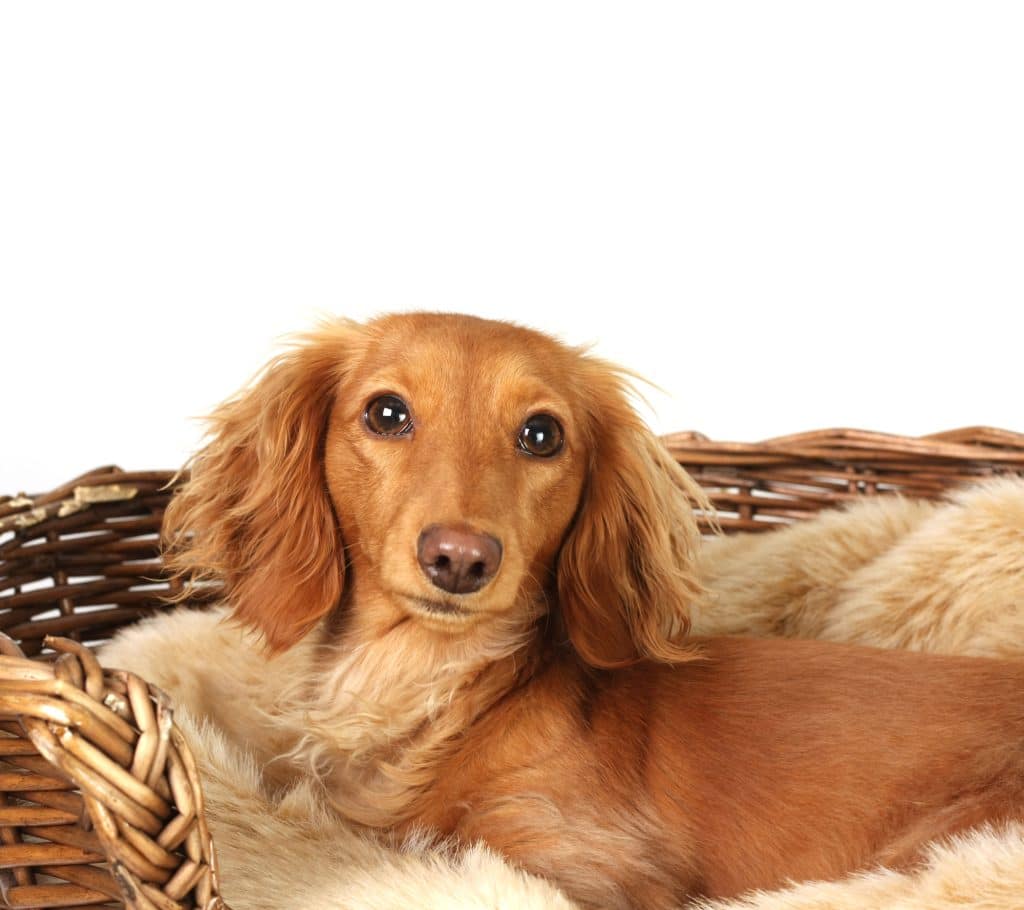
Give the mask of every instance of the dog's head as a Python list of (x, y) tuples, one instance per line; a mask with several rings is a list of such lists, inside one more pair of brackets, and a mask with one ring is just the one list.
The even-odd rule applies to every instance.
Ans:
[(583, 659), (596, 666), (614, 666), (643, 657), (680, 661), (691, 654), (679, 641), (687, 630), (688, 605), (698, 589), (691, 570), (698, 535), (688, 499), (701, 493), (634, 413), (623, 372), (547, 336), (508, 324), (455, 315), (411, 314), (383, 317), (364, 325), (341, 321), (324, 325), (270, 364), (252, 385), (214, 412), (209, 442), (192, 461), (192, 478), (168, 510), (169, 563), (186, 573), (198, 570), (221, 579), (238, 618), (261, 632), (272, 652), (287, 649), (342, 603), (343, 586), (351, 586), (351, 609), (400, 609), (415, 621), (444, 634), (458, 635), (494, 618), (547, 605)]

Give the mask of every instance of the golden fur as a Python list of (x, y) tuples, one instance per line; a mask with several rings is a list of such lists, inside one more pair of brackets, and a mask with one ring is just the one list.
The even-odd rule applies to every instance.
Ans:
[(694, 607), (694, 627), (703, 634), (745, 634), (813, 638), (894, 648), (995, 657), (1019, 656), (1024, 648), (1024, 479), (1003, 477), (952, 494), (946, 502), (922, 502), (883, 497), (867, 499), (846, 510), (831, 512), (779, 534), (739, 535), (709, 541), (700, 555), (699, 573), (709, 593)]
[[(257, 386), (220, 409), (211, 442), (194, 463), (194, 479), (169, 514), (171, 526), (197, 532), (171, 540), (180, 567), (205, 566), (228, 583), (229, 602), (279, 656), (268, 666), (254, 650), (231, 671), (204, 662), (202, 673), (232, 678), (238, 698), (197, 708), (253, 748), (270, 784), (283, 790), (319, 778), (336, 809), (353, 823), (401, 833), (420, 827), (492, 844), (523, 867), (550, 877), (587, 906), (671, 907), (688, 895), (727, 895), (796, 878), (830, 877), (885, 861), (905, 867), (929, 839), (979, 823), (1021, 817), (1024, 672), (1018, 663), (916, 657), (823, 645), (685, 638), (691, 611), (706, 632), (720, 615), (726, 631), (843, 637), (839, 618), (856, 592), (843, 584), (888, 556), (927, 522), (925, 508), (878, 513), (894, 530), (876, 543), (851, 541), (843, 572), (842, 544), (819, 550), (834, 569), (817, 584), (794, 544), (722, 541), (701, 554), (685, 495), (696, 490), (632, 414), (620, 376), (601, 363), (528, 331), (466, 318), (417, 315), (328, 328), (271, 366)], [(412, 546), (419, 529), (436, 522), (463, 522), (501, 536), (507, 556), (493, 582), (473, 594), (442, 598), (417, 569)], [(524, 456), (511, 445), (521, 421), (539, 409), (557, 414), (565, 425), (566, 449), (545, 463)], [(401, 393), (413, 405), (414, 436), (382, 439), (367, 433), (360, 419), (368, 399), (385, 391)], [(904, 645), (939, 651), (960, 623), (918, 623), (923, 607), (902, 622)], [(788, 584), (792, 597), (759, 599), (751, 588), (773, 594)], [(244, 646), (239, 639), (223, 646), (231, 664)], [(1011, 559), (1006, 590), (1022, 578)], [(841, 539), (837, 524), (820, 538)]]

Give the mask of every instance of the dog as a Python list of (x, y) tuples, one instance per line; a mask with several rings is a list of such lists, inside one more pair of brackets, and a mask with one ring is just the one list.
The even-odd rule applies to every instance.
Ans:
[(1024, 662), (890, 652), (821, 642), (690, 636), (690, 608), (704, 596), (696, 569), (700, 542), (690, 503), (703, 501), (698, 487), (674, 462), (631, 407), (626, 373), (535, 331), (465, 316), (407, 314), (325, 325), (271, 364), (255, 384), (214, 413), (210, 440), (191, 463), (192, 477), (167, 510), (168, 558), (177, 571), (220, 580), (236, 620), (259, 633), (268, 655), (308, 654), (275, 681), (273, 658), (260, 685), (279, 685), (288, 704), (276, 736), (250, 731), (272, 774), (313, 775), (342, 817), (373, 830), (485, 842), (524, 869), (549, 878), (584, 907), (670, 908), (693, 896), (725, 897), (794, 880), (831, 878), (879, 864), (908, 868), (931, 840), (981, 824), (1024, 818)]

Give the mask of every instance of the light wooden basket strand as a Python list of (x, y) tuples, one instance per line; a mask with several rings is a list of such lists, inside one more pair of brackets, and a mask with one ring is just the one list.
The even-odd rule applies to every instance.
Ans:
[(190, 752), (175, 724), (167, 695), (131, 673), (102, 670), (89, 648), (68, 639), (48, 638), (45, 644), (58, 655), (52, 663), (28, 660), (9, 637), (1, 636), (0, 651), (0, 892), (9, 908), (128, 907), (134, 910), (226, 910), (219, 894), (212, 841), (206, 824), (199, 774)]

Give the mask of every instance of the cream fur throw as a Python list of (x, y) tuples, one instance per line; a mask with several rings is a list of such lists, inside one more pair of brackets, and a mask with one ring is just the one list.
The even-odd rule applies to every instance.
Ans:
[[(123, 632), (102, 654), (105, 665), (132, 670), (173, 693), (179, 706), (177, 718), (203, 769), (209, 820), (215, 838), (225, 898), (235, 910), (420, 908), (424, 910), (570, 908), (572, 904), (546, 882), (519, 872), (482, 846), (454, 846), (441, 850), (414, 843), (389, 844), (355, 833), (324, 808), (313, 784), (305, 783), (271, 795), (259, 766), (281, 746), (265, 732), (265, 712), (274, 710), (284, 681), (299, 677), (310, 652), (301, 645), (267, 664), (243, 632), (223, 621), (224, 612), (178, 612), (157, 617)], [(696, 611), (695, 632), (827, 638), (875, 645), (980, 655), (1024, 653), (1024, 482), (1003, 480), (985, 484), (938, 506), (889, 498), (870, 500), (783, 531), (759, 537), (738, 536), (709, 542), (701, 558), (708, 596)], [(879, 868), (838, 882), (800, 884), (788, 889), (700, 906), (724, 910), (953, 910), (1007, 910), (1024, 907), (1024, 824), (997, 830), (983, 830), (934, 846), (923, 866), (905, 875)]]

